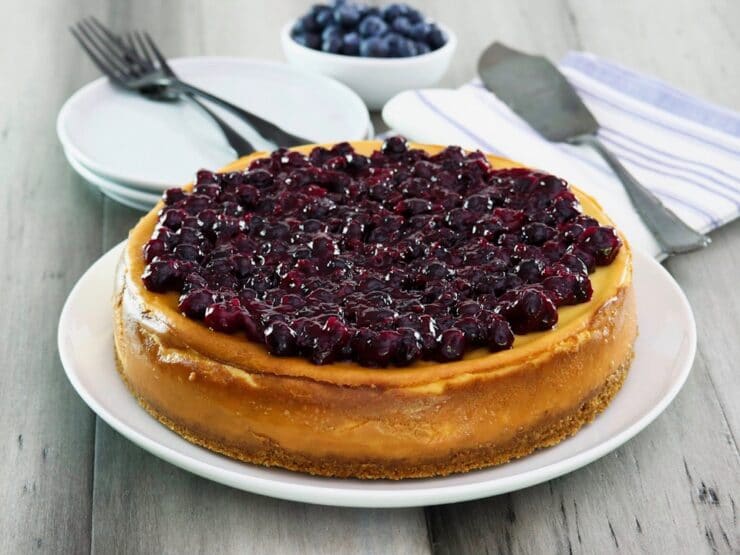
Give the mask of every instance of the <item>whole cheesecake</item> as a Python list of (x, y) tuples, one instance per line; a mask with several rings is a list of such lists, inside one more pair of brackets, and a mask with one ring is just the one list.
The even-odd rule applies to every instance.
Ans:
[(191, 442), (242, 461), (326, 476), (395, 479), (444, 475), (500, 464), (557, 443), (573, 434), (605, 408), (622, 385), (630, 365), (637, 330), (630, 249), (595, 200), (559, 179), (521, 166), (512, 161), (450, 147), (414, 145), (395, 137), (383, 143), (368, 141), (250, 154), (217, 173), (199, 172), (197, 184), (166, 192), (162, 201), (132, 229), (117, 273), (114, 304), (115, 348), (120, 374), (141, 405), (156, 419)]

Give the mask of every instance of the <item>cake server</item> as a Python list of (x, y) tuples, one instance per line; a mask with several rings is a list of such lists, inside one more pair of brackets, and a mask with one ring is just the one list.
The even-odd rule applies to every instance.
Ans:
[(478, 61), (478, 72), (486, 88), (492, 92), (513, 111), (546, 139), (550, 141), (590, 146), (601, 155), (621, 181), (636, 211), (666, 254), (675, 254), (689, 252), (706, 246), (711, 242), (710, 238), (694, 230), (663, 205), (653, 193), (637, 181), (601, 141), (597, 135), (599, 124), (572, 87), (555, 65), (544, 57), (529, 55), (495, 42), (484, 51)]

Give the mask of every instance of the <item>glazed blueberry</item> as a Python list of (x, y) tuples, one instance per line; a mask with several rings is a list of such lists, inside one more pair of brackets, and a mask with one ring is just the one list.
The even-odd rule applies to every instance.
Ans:
[(463, 357), (466, 345), (466, 341), (465, 334), (460, 329), (454, 328), (449, 328), (443, 332), (439, 338), (438, 343), (439, 344), (437, 354), (439, 360), (445, 362), (459, 360)]
[(201, 319), (204, 317), (206, 310), (213, 302), (213, 294), (209, 291), (205, 289), (196, 289), (182, 295), (179, 300), (178, 306), (181, 312), (187, 316), (194, 319)]
[(212, 304), (207, 307), (204, 312), (204, 323), (210, 328), (216, 331), (227, 333), (234, 333), (242, 327), (242, 309), (237, 299), (234, 299), (230, 302), (221, 302)]
[(592, 226), (585, 229), (576, 242), (579, 247), (593, 256), (597, 265), (607, 265), (611, 263), (616, 256), (621, 245), (621, 241), (613, 228), (602, 226)]
[(406, 366), (420, 360), (457, 361), (470, 349), (485, 348), (492, 352), (511, 348), (517, 335), (549, 329), (557, 323), (557, 306), (587, 302), (592, 294), (589, 272), (614, 260), (622, 244), (614, 230), (581, 213), (575, 196), (561, 179), (525, 168), (494, 170), (482, 154), (449, 147), (434, 155), (412, 148), (403, 137), (388, 137), (377, 152), (363, 157), (345, 142), (329, 148), (317, 147), (307, 155), (282, 149), (253, 161), (246, 171), (221, 174), (200, 170), (193, 192), (168, 190), (152, 236), (141, 251), (146, 267), (140, 278), (151, 292), (178, 292), (180, 312), (220, 332), (239, 333), (278, 356), (301, 356), (319, 365), (347, 359), (371, 367)]
[(556, 306), (544, 291), (535, 287), (528, 287), (512, 290), (502, 296), (499, 306), (500, 312), (510, 323), (513, 331), (518, 334), (524, 334), (536, 331), (542, 331), (552, 328), (557, 321), (558, 317)]
[(170, 259), (163, 259), (157, 258), (148, 264), (142, 275), (142, 279), (147, 289), (156, 292), (163, 292), (173, 288), (177, 288), (182, 282), (183, 277), (180, 263), (176, 260)]
[(265, 342), (270, 353), (277, 356), (290, 356), (296, 354), (296, 343), (295, 332), (291, 329), (289, 325), (281, 321), (276, 321), (268, 326), (264, 331)]

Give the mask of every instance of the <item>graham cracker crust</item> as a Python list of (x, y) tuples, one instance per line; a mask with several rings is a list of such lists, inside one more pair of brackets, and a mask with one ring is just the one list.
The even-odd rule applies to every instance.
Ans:
[(526, 456), (537, 450), (555, 445), (576, 433), (605, 409), (621, 388), (627, 375), (634, 353), (630, 352), (628, 358), (607, 378), (602, 387), (594, 392), (575, 412), (518, 435), (513, 442), (505, 446), (498, 445), (462, 450), (442, 459), (422, 462), (410, 460), (382, 461), (367, 461), (333, 458), (313, 458), (304, 454), (287, 451), (271, 440), (263, 438), (261, 449), (247, 451), (211, 438), (195, 435), (192, 430), (185, 427), (163, 414), (134, 391), (123, 373), (119, 359), (116, 353), (116, 366), (122, 379), (142, 407), (159, 422), (191, 443), (240, 461), (268, 467), (277, 467), (323, 477), (394, 480), (442, 476), (495, 466)]

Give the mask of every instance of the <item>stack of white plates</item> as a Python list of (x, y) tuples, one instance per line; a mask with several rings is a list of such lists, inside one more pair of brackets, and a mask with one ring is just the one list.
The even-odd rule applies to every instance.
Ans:
[[(199, 168), (218, 169), (236, 158), (217, 125), (195, 104), (186, 100), (171, 103), (150, 101), (140, 95), (115, 89), (104, 77), (80, 89), (63, 106), (57, 119), (57, 132), (69, 163), (88, 182), (116, 201), (137, 209), (148, 210), (155, 204), (165, 189), (187, 183)], [(199, 57), (173, 60), (172, 67), (184, 81), (189, 82), (273, 122), (292, 133), (320, 143), (362, 139), (374, 136), (367, 109), (359, 97), (347, 87), (329, 78), (305, 72), (288, 65), (240, 58)], [(223, 110), (215, 109), (221, 117), (259, 150), (269, 150), (275, 147), (257, 134), (249, 127)]]

